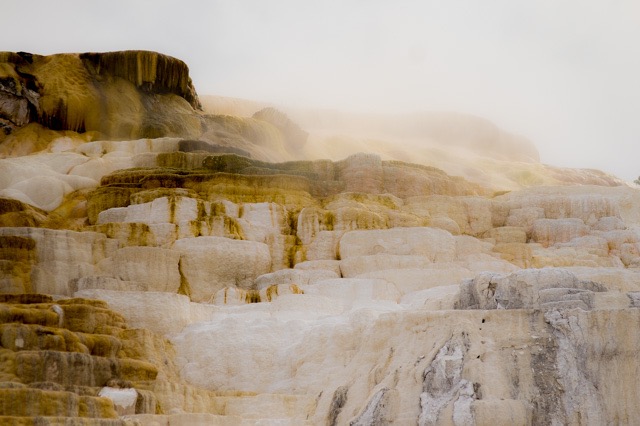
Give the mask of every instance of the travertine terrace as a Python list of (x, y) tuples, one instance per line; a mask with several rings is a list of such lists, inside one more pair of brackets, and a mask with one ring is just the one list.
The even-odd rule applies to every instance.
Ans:
[(0, 421), (4, 424), (201, 425), (562, 425), (632, 424), (640, 417), (638, 361), (640, 337), (640, 193), (617, 178), (595, 170), (560, 169), (540, 164), (534, 144), (479, 118), (450, 114), (427, 114), (401, 118), (339, 117), (338, 113), (313, 113), (214, 97), (198, 97), (183, 62), (151, 51), (45, 55), (0, 53)]

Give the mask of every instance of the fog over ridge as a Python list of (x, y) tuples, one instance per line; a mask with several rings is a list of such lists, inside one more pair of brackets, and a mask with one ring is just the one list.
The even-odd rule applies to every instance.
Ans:
[(629, 0), (607, 2), (575, 1), (520, 3), (506, 0), (390, 3), (379, 1), (324, 2), (316, 3), (288, 1), (265, 2), (187, 1), (177, 5), (164, 1), (110, 2), (108, 6), (71, 0), (62, 6), (39, 0), (31, 3), (30, 25), (24, 26), (24, 3), (12, 0), (4, 3), (7, 33), (0, 50), (27, 51), (41, 54), (132, 49), (156, 50), (183, 59), (189, 66), (198, 93), (260, 100), (278, 104), (384, 113), (404, 113), (430, 111), (452, 111), (484, 117), (512, 133), (519, 134), (536, 143), (542, 162), (561, 166), (598, 168), (632, 181), (640, 172), (635, 160), (639, 155), (640, 122), (636, 117), (640, 107), (640, 45), (640, 4)]

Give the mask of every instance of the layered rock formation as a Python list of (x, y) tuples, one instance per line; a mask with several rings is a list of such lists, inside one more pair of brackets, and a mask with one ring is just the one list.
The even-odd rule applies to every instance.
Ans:
[(71, 298), (54, 302), (50, 296), (29, 294), (3, 295), (0, 306), (2, 357), (0, 420), (6, 424), (28, 424), (36, 418), (46, 418), (48, 423), (55, 423), (66, 418), (77, 418), (76, 424), (122, 424), (118, 417), (127, 414), (157, 413), (157, 400), (153, 392), (147, 390), (163, 370), (167, 370), (167, 354), (162, 354), (165, 344), (161, 338), (143, 330), (128, 329), (123, 317), (108, 309), (105, 302)]
[(176, 59), (152, 52), (136, 51), (78, 55), (64, 54), (47, 56), (33, 55), (21, 52), (17, 54), (4, 54), (0, 57), (3, 67), (2, 83), (4, 133), (9, 134), (32, 122), (30, 127), (42, 132), (41, 126), (54, 130), (78, 132), (99, 132), (111, 137), (124, 138), (191, 132), (200, 124), (190, 111), (200, 105), (189, 78), (186, 64)]
[[(9, 133), (0, 144), (6, 158), (0, 160), (0, 371), (0, 420), (17, 424), (141, 424), (308, 425), (630, 424), (640, 413), (634, 398), (640, 387), (635, 371), (640, 340), (636, 325), (640, 319), (640, 193), (599, 172), (570, 171), (568, 178), (530, 158), (524, 163), (507, 137), (494, 147), (493, 160), (475, 158), (481, 167), (500, 161), (508, 170), (537, 170), (531, 183), (562, 182), (561, 186), (533, 186), (509, 192), (498, 182), (455, 176), (433, 166), (416, 164), (373, 153), (356, 153), (335, 161), (301, 159), (315, 138), (282, 113), (259, 106), (251, 118), (198, 112), (198, 100), (182, 62), (147, 52), (46, 56), (3, 55), (6, 65), (0, 68), (15, 84), (3, 83), (3, 116)], [(92, 106), (89, 96), (63, 114), (57, 109), (43, 120), (59, 60), (86, 77), (80, 93), (109, 93), (111, 83), (127, 89), (119, 93), (144, 99), (143, 120), (128, 129), (151, 129), (142, 140), (90, 127)], [(442, 120), (419, 131), (491, 140), (468, 129), (458, 129), (459, 120)], [(109, 126), (119, 129), (127, 110), (105, 98)], [(172, 132), (170, 124), (184, 109), (197, 126)]]

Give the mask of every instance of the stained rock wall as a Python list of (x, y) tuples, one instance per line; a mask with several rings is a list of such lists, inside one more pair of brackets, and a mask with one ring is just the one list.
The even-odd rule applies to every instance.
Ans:
[[(314, 141), (299, 127), (277, 111), (265, 110), (251, 118), (201, 114), (183, 63), (150, 52), (40, 56), (24, 54), (0, 54), (0, 113), (9, 132), (0, 148), (0, 230), (0, 421), (15, 424), (205, 424), (354, 425), (387, 424), (451, 425), (488, 424), (631, 424), (640, 414), (635, 400), (640, 384), (635, 373), (640, 340), (638, 331), (640, 299), (640, 196), (637, 190), (596, 174), (599, 185), (541, 186), (507, 192), (426, 166), (366, 152), (337, 160), (293, 160)], [(137, 122), (113, 120), (108, 125), (128, 133), (154, 119), (146, 139), (112, 140), (89, 130), (96, 92), (116, 101), (106, 107)], [(60, 103), (45, 96), (62, 87), (75, 87), (80, 97)], [(152, 137), (167, 124), (164, 119), (182, 121), (175, 137)], [(530, 163), (545, 178), (531, 183), (557, 182), (552, 170)], [(139, 110), (137, 101), (154, 98), (159, 105)]]
[[(40, 55), (22, 52), (0, 52), (0, 158), (21, 156), (40, 151), (57, 152), (70, 150), (88, 141), (103, 140), (128, 140), (142, 138), (177, 137), (197, 144), (199, 149), (217, 152), (234, 152), (269, 160), (290, 159), (304, 142), (303, 132), (283, 114), (275, 110), (272, 114), (255, 118), (204, 114), (186, 64), (179, 59), (148, 51), (123, 51), (122, 52)], [(183, 150), (194, 149), (183, 143)]]
[[(100, 54), (64, 54), (45, 56), (23, 53), (2, 55), (3, 83), (5, 133), (10, 133), (32, 121), (54, 130), (68, 130), (76, 132), (97, 131), (112, 137), (129, 137), (142, 136), (151, 132), (180, 133), (189, 129), (168, 114), (182, 112), (182, 120), (188, 119), (189, 110), (200, 106), (188, 74), (188, 68), (183, 62), (154, 52), (129, 51)], [(191, 126), (199, 125), (198, 120), (194, 116)], [(164, 107), (164, 115), (155, 105)], [(179, 105), (181, 100), (186, 106)]]
[(85, 418), (90, 419), (118, 419), (119, 415), (141, 413), (156, 414), (156, 396), (143, 388), (156, 379), (160, 366), (147, 361), (139, 346), (141, 341), (132, 339), (131, 330), (127, 329), (124, 318), (107, 308), (104, 302), (81, 299), (68, 299), (55, 302), (48, 295), (25, 294), (18, 296), (3, 295), (0, 307), (0, 336), (2, 357), (0, 421), (19, 423), (35, 417)]
[[(350, 157), (342, 162), (293, 162), (274, 164), (228, 154), (180, 154), (179, 167), (158, 167), (159, 154), (140, 145), (146, 168), (99, 173), (100, 185), (84, 193), (83, 232), (25, 227), (2, 227), (3, 292), (45, 293), (105, 300), (132, 324), (169, 337), (176, 352), (176, 367), (151, 384), (140, 384), (140, 391), (152, 392), (165, 414), (122, 411), (134, 422), (253, 421), (270, 419), (298, 424), (379, 424), (408, 422), (422, 424), (587, 424), (630, 421), (638, 413), (627, 395), (639, 386), (631, 374), (637, 337), (626, 325), (635, 321), (640, 281), (636, 205), (640, 198), (632, 188), (557, 187), (493, 196), (485, 189), (429, 168), (385, 162), (372, 155)], [(132, 401), (128, 392), (105, 390), (116, 401)], [(55, 210), (31, 212), (44, 225)], [(36, 375), (47, 369), (33, 358), (31, 370)], [(8, 203), (7, 210), (27, 211), (24, 204)], [(625, 383), (613, 390), (611, 376)], [(174, 146), (172, 141), (155, 141), (156, 146)], [(250, 405), (260, 401), (265, 410), (254, 410)]]

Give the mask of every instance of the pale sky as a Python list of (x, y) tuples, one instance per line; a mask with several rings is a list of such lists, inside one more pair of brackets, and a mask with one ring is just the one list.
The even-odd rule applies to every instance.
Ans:
[(537, 145), (543, 162), (559, 166), (597, 168), (631, 181), (640, 174), (640, 0), (494, 0), (390, 1), (368, 0), (319, 1), (285, 0), (171, 1), (3, 0), (2, 5), (3, 36), (0, 42), (0, 50), (33, 52), (38, 54), (135, 49), (155, 50), (183, 59), (189, 66), (198, 93), (253, 99), (287, 105), (343, 109), (367, 112), (457, 111), (486, 117), (504, 129), (528, 137)]

